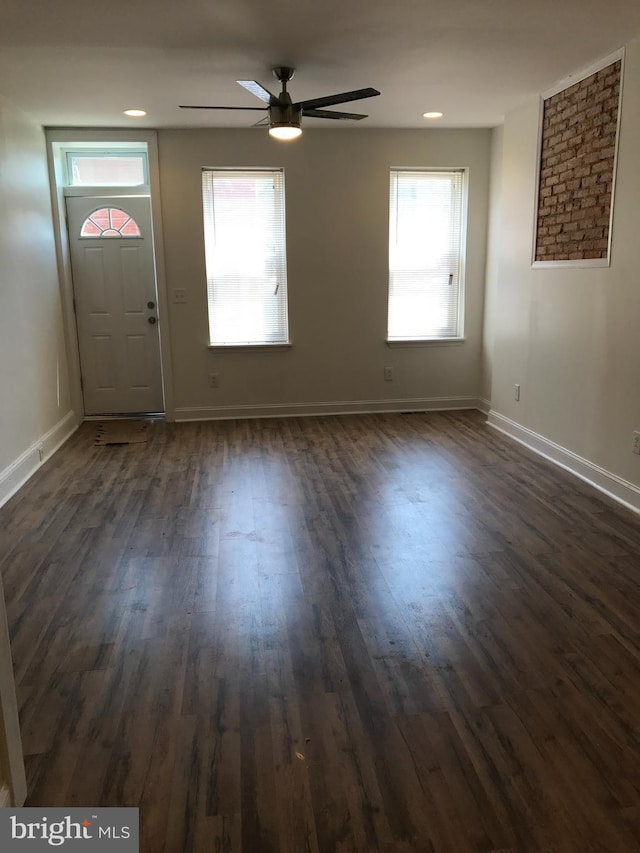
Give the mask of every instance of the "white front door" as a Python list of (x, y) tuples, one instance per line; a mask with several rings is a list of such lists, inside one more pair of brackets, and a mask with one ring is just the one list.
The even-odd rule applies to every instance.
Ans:
[(87, 415), (159, 412), (164, 411), (150, 199), (143, 196), (125, 197), (70, 197), (66, 199), (70, 248), (85, 411)]

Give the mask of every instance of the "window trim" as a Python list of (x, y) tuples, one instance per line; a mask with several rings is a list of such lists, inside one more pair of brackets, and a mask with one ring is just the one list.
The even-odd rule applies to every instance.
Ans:
[(290, 349), (293, 345), (290, 340), (282, 343), (246, 343), (214, 344), (208, 343), (207, 348), (211, 350), (248, 352), (254, 350), (278, 351), (280, 350), (285, 351)]
[(386, 345), (393, 348), (398, 347), (427, 347), (450, 346), (463, 345), (466, 341), (466, 336), (456, 336), (458, 337), (425, 338), (400, 340), (394, 339), (386, 339)]
[(391, 179), (392, 173), (422, 173), (426, 174), (449, 173), (460, 173), (462, 179), (461, 186), (459, 280), (456, 331), (456, 335), (446, 336), (410, 336), (405, 338), (389, 337), (389, 304), (391, 271), (389, 265), (387, 283), (387, 329), (385, 341), (389, 347), (434, 346), (461, 345), (466, 342), (465, 325), (466, 281), (466, 265), (468, 222), (469, 166), (439, 166), (435, 167), (415, 166), (391, 166), (388, 171), (389, 181), (388, 226), (390, 235), (391, 222), (390, 217), (390, 207)]
[[(291, 337), (289, 317), (289, 292), (288, 271), (286, 209), (285, 170), (283, 166), (245, 166), (241, 167), (231, 166), (220, 167), (214, 166), (206, 166), (201, 169), (201, 195), (203, 207), (203, 244), (204, 251), (208, 338), (207, 349), (230, 352), (231, 351), (244, 351), (263, 350), (274, 351), (291, 349)], [(207, 251), (206, 244), (206, 223), (204, 217), (204, 176), (208, 173), (215, 173), (221, 175), (225, 173), (234, 174), (243, 173), (264, 173), (268, 175), (279, 174), (281, 183), (282, 227), (283, 242), (282, 265), (284, 272), (285, 285), (284, 290), (285, 298), (284, 311), (286, 327), (286, 339), (270, 341), (235, 341), (225, 342), (212, 340), (212, 329), (210, 319), (211, 307), (209, 301), (209, 278), (206, 260)]]

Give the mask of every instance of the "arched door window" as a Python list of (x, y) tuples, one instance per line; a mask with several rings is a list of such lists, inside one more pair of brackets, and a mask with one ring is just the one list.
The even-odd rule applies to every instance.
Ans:
[(119, 238), (140, 238), (142, 235), (139, 227), (133, 218), (124, 210), (114, 207), (97, 209), (84, 222), (81, 229), (80, 236), (86, 238), (114, 237)]

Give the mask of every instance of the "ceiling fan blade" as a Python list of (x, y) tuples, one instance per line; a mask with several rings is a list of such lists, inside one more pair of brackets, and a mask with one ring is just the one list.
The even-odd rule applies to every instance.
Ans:
[(277, 100), (276, 96), (275, 96), (267, 90), (259, 83), (253, 80), (238, 80), (236, 82), (261, 100), (267, 104)]
[(303, 117), (314, 117), (328, 119), (353, 120), (360, 120), (368, 117), (367, 115), (363, 114), (350, 113), (315, 109), (305, 110), (304, 108), (303, 113)]
[(377, 96), (381, 94), (378, 90), (371, 88), (366, 88), (329, 96), (299, 102), (293, 105), (302, 108), (306, 115), (306, 109), (313, 109), (352, 101)]
[(190, 109), (213, 110), (225, 110), (258, 111), (263, 111), (267, 109), (266, 107), (262, 108), (254, 107), (243, 107), (225, 106), (191, 105), (179, 105), (179, 109)]

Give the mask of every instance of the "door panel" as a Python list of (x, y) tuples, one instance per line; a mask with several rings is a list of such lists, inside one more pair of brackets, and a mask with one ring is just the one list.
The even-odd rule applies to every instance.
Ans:
[(144, 262), (138, 247), (127, 247), (122, 248), (121, 257), (121, 272), (124, 286), (125, 314), (145, 314), (147, 297), (144, 279), (139, 266)]
[(113, 344), (113, 338), (110, 336), (93, 335), (91, 339), (92, 345), (88, 361), (87, 372), (91, 372), (95, 377), (95, 384), (98, 389), (106, 391), (114, 391), (116, 387), (115, 373), (116, 363), (116, 353)]
[(86, 308), (91, 315), (108, 314), (107, 288), (102, 247), (97, 248), (85, 247), (84, 252), (84, 261), (86, 273), (86, 280), (84, 284), (86, 291)]
[[(86, 414), (142, 413), (162, 411), (164, 407), (162, 389), (158, 322), (149, 323), (157, 318), (156, 308), (148, 308), (148, 304), (157, 305), (149, 198), (140, 196), (116, 198), (67, 198), (68, 222), (84, 400)], [(117, 223), (126, 221), (130, 216), (140, 229), (137, 236), (122, 236), (117, 230)], [(90, 237), (81, 237), (86, 220), (98, 211), (94, 218)], [(125, 217), (119, 213), (107, 214), (110, 210), (124, 211)], [(103, 236), (94, 236), (102, 228)]]
[(126, 341), (127, 366), (128, 372), (128, 380), (131, 387), (135, 388), (144, 389), (149, 387), (152, 373), (152, 367), (149, 363), (146, 342), (142, 336), (138, 335), (128, 335)]

